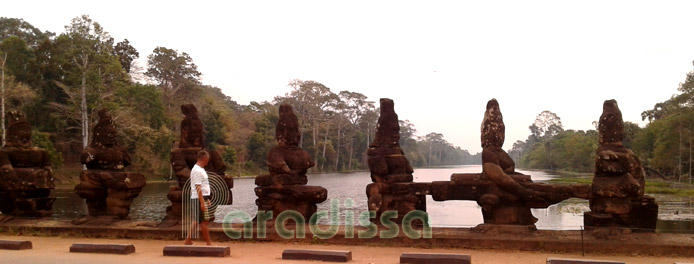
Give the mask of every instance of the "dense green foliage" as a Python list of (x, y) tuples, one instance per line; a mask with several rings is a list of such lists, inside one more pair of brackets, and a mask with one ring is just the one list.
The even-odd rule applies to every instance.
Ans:
[(668, 100), (655, 104), (654, 108), (643, 112), (641, 117), (650, 123), (632, 138), (634, 150), (647, 165), (666, 175), (670, 175), (677, 179), (685, 179), (690, 182), (694, 161), (694, 71), (690, 71), (678, 88), (679, 93), (674, 95)]
[[(366, 169), (366, 151), (375, 131), (378, 115), (378, 107), (363, 94), (347, 91), (333, 92), (327, 86), (315, 81), (293, 80), (289, 82), (290, 92), (276, 97), (270, 102), (252, 102), (248, 105), (240, 105), (215, 87), (202, 84), (199, 78), (202, 74), (189, 54), (170, 48), (157, 46), (148, 57), (146, 68), (136, 64), (140, 53), (125, 39), (117, 43), (99, 23), (84, 15), (72, 19), (61, 34), (43, 32), (22, 19), (0, 18), (0, 64), (0, 72), (6, 77), (3, 82), (6, 111), (13, 110), (24, 111), (37, 132), (33, 135), (35, 144), (48, 149), (55, 166), (79, 167), (79, 153), (91, 138), (90, 131), (98, 119), (96, 112), (103, 107), (110, 110), (119, 131), (119, 144), (130, 152), (133, 159), (133, 169), (158, 177), (170, 175), (169, 154), (178, 139), (178, 127), (183, 117), (178, 106), (191, 103), (196, 105), (205, 128), (205, 145), (216, 148), (233, 171), (256, 171), (264, 168), (267, 151), (275, 145), (274, 135), (279, 103), (291, 103), (300, 119), (302, 135), (301, 145), (317, 162), (316, 171), (331, 171)], [(416, 136), (414, 126), (408, 121), (403, 121), (402, 146), (414, 166), (429, 166), (479, 163), (479, 157), (448, 143), (441, 134), (431, 133), (423, 137)]]

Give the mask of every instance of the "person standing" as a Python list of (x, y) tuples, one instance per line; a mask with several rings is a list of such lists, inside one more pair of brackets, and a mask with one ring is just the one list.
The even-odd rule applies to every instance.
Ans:
[(204, 168), (209, 162), (210, 156), (208, 152), (204, 150), (202, 150), (197, 153), (197, 161), (195, 165), (191, 170), (190, 178), (191, 194), (191, 205), (196, 208), (198, 215), (197, 219), (193, 219), (190, 229), (184, 242), (185, 245), (191, 245), (193, 244), (191, 240), (192, 232), (195, 231), (196, 225), (199, 223), (202, 236), (207, 245), (212, 245), (210, 238), (208, 227), (209, 221), (211, 217), (209, 210), (211, 206), (210, 198), (211, 192), (208, 176)]

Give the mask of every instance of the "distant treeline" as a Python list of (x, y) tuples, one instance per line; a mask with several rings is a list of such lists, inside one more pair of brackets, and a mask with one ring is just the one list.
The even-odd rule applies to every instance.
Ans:
[[(689, 180), (694, 163), (694, 71), (690, 71), (678, 88), (679, 93), (672, 96), (669, 100), (655, 104), (654, 108), (643, 112), (642, 119), (650, 122), (643, 128), (629, 121), (624, 124), (625, 134), (624, 145), (632, 150), (639, 157), (642, 164), (658, 171), (662, 174), (674, 179)], [(544, 110), (530, 127), (531, 133), (525, 141), (516, 141), (509, 152), (520, 167), (539, 169), (557, 169), (584, 172), (593, 172), (595, 152), (598, 145), (598, 139), (596, 130), (581, 131), (569, 130), (563, 130), (559, 117), (555, 114)], [(598, 125), (596, 120), (593, 125)]]
[[(105, 108), (111, 111), (119, 133), (119, 143), (133, 155), (133, 169), (163, 177), (170, 173), (169, 154), (178, 138), (178, 127), (183, 116), (178, 108), (182, 104), (192, 103), (197, 106), (205, 129), (205, 144), (220, 151), (226, 162), (235, 170), (255, 173), (264, 168), (267, 151), (275, 144), (274, 131), (279, 103), (292, 103), (301, 123), (302, 136), (301, 145), (317, 162), (316, 171), (336, 171), (366, 169), (366, 150), (375, 133), (378, 111), (376, 105), (363, 94), (347, 91), (334, 92), (320, 82), (294, 79), (289, 82), (290, 92), (266, 102), (252, 102), (248, 105), (240, 105), (216, 87), (202, 84), (199, 78), (202, 74), (187, 53), (164, 47), (156, 47), (148, 58), (146, 67), (136, 63), (140, 53), (125, 39), (117, 43), (99, 23), (85, 15), (74, 18), (59, 34), (38, 29), (22, 19), (0, 17), (0, 72), (2, 76), (1, 86), (5, 110), (23, 110), (34, 128), (34, 143), (50, 150), (55, 167), (80, 165), (75, 158), (91, 138), (90, 131), (96, 122), (98, 109)], [(479, 163), (480, 158), (450, 144), (438, 133), (430, 133), (423, 137), (415, 136), (414, 124), (403, 120), (401, 143), (413, 166), (431, 166)]]

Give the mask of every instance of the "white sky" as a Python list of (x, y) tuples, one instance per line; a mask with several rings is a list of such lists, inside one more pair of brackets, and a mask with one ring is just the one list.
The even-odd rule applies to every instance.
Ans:
[(625, 120), (645, 125), (639, 114), (676, 93), (677, 86), (694, 67), (693, 1), (353, 1), (74, 1), (25, 1), (6, 1), (0, 7), (0, 16), (22, 18), (40, 29), (60, 33), (73, 17), (86, 14), (99, 23), (119, 42), (126, 37), (141, 54), (141, 64), (157, 45), (189, 53), (203, 74), (203, 83), (217, 86), (239, 103), (269, 100), (290, 90), (286, 85), (290, 79), (316, 80), (336, 91), (346, 90), (363, 93), (376, 103), (381, 96), (394, 99), (399, 117), (413, 122), (421, 135), (431, 132), (443, 133), (447, 140), (474, 153), (480, 150), (479, 130), (487, 99), (498, 98), (506, 125), (506, 150), (517, 140), (524, 140), (529, 133), (528, 127), (543, 109), (558, 113), (566, 129), (592, 129), (591, 122), (599, 119), (604, 99), (617, 99)]

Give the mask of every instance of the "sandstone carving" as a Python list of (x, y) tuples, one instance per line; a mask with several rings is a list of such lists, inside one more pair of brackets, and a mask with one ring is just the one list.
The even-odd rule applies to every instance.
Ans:
[(7, 141), (5, 147), (0, 150), (0, 211), (4, 214), (26, 217), (46, 217), (52, 215), (52, 205), (56, 198), (50, 198), (50, 192), (55, 186), (48, 153), (43, 149), (32, 146), (31, 127), (22, 112), (16, 111), (9, 111), (8, 118)]
[(376, 211), (376, 223), (380, 218), (381, 214), (386, 211), (393, 210), (399, 212), (396, 221), (400, 222), (405, 215), (411, 211), (416, 210), (426, 211), (426, 203), (425, 196), (428, 192), (428, 184), (413, 183), (413, 170), (399, 145), (400, 131), (398, 115), (394, 112), (394, 103), (391, 99), (383, 98), (380, 101), (380, 114), (375, 137), (367, 151), (369, 167), (373, 183), (367, 185), (366, 191), (369, 210)]
[(306, 185), (308, 181), (306, 174), (308, 169), (316, 165), (305, 151), (298, 146), (300, 136), (298, 120), (290, 105), (284, 104), (279, 107), (279, 118), (276, 128), (276, 138), (278, 145), (272, 148), (268, 153), (267, 162), (269, 174), (265, 175), (258, 175), (255, 180), (256, 185), (255, 192), (258, 197), (256, 201), (259, 211), (272, 211), (274, 217), (287, 210), (292, 210), (301, 213), (307, 221), (317, 211), (317, 204), (327, 200), (327, 191), (324, 187)]
[[(181, 123), (181, 135), (178, 147), (173, 150), (170, 155), (170, 159), (173, 171), (175, 173), (177, 184), (171, 187), (167, 197), (171, 203), (167, 208), (166, 220), (173, 222), (182, 220), (182, 210), (183, 188), (190, 176), (190, 171), (197, 161), (197, 153), (201, 150), (205, 149), (210, 155), (210, 160), (208, 164), (205, 168), (210, 178), (220, 177), (219, 182), (223, 182), (226, 186), (221, 187), (227, 190), (233, 189), (233, 177), (225, 175), (226, 166), (221, 156), (218, 151), (204, 148), (204, 134), (203, 125), (199, 117), (197, 108), (192, 104), (181, 105), (181, 111), (185, 116)], [(232, 204), (233, 200), (232, 195), (228, 195), (227, 200), (223, 204)], [(210, 184), (216, 184), (217, 180), (210, 179)], [(213, 197), (216, 194), (212, 193)]]
[(636, 155), (629, 149), (623, 146), (624, 130), (622, 115), (615, 100), (606, 100), (603, 105), (603, 112), (600, 117), (598, 130), (599, 136), (599, 146), (596, 152), (595, 165), (595, 173), (591, 187), (590, 212), (584, 213), (584, 221), (586, 226), (595, 227), (623, 227), (650, 230), (655, 230), (657, 220), (658, 206), (655, 202), (653, 197), (644, 195), (645, 181), (645, 171)]
[(93, 140), (81, 153), (81, 162), (86, 165), (87, 170), (82, 171), (80, 175), (80, 182), (75, 188), (75, 192), (87, 202), (89, 216), (98, 216), (107, 215), (122, 219), (127, 219), (133, 199), (137, 197), (146, 183), (146, 179), (142, 174), (125, 170), (131, 163), (130, 155), (122, 148), (118, 146), (116, 139), (117, 135), (114, 122), (107, 109), (103, 109), (98, 112), (99, 120), (93, 131)]
[(493, 98), (487, 103), (485, 115), (481, 127), (482, 156), (483, 170), (482, 174), (453, 174), (450, 181), (433, 182), (431, 188), (433, 199), (437, 201), (454, 200), (475, 200), (481, 207), (485, 224), (498, 225), (514, 225), (529, 226), (534, 230), (534, 224), (537, 220), (531, 213), (530, 208), (544, 208), (572, 197), (588, 199), (589, 195), (589, 185), (578, 185), (562, 186), (536, 183), (532, 181), (530, 176), (516, 172), (514, 162), (502, 148), (505, 138), (505, 127), (498, 102)]

